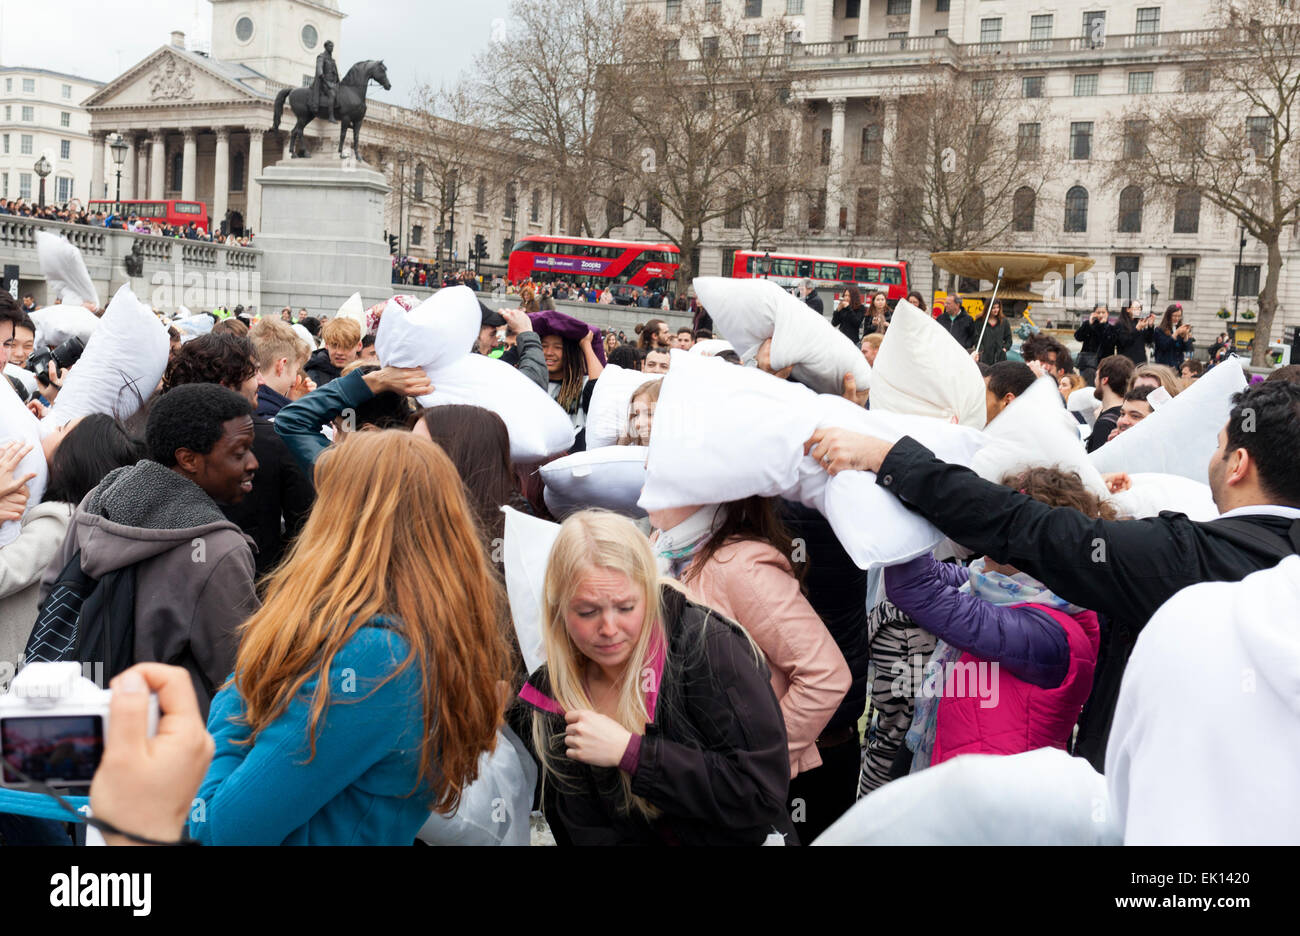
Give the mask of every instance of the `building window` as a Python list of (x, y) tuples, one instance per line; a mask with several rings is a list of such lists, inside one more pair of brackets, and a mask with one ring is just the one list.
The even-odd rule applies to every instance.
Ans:
[(230, 190), (234, 192), (242, 192), (244, 189), (244, 179), (245, 165), (244, 154), (241, 152), (235, 152), (231, 158), (231, 167)]
[(1044, 93), (1044, 88), (1045, 80), (1044, 76), (1031, 76), (1022, 78), (1022, 97), (1027, 98), (1042, 98)]
[(888, 0), (886, 15), (910, 15), (911, 11), (911, 0)]
[(511, 238), (507, 237), (502, 240), (502, 247), (501, 260), (508, 260), (514, 246), (514, 242)]
[(858, 188), (855, 221), (857, 235), (868, 235), (874, 232), (876, 216), (878, 212), (878, 193), (877, 188)]
[(1142, 225), (1143, 199), (1142, 189), (1136, 185), (1131, 185), (1120, 191), (1119, 203), (1118, 232), (1123, 233), (1140, 233)]
[(785, 228), (786, 197), (784, 192), (772, 192), (767, 196), (765, 210), (766, 227), (774, 231)]
[(760, 48), (760, 38), (759, 34), (745, 34), (743, 37), (742, 54), (746, 56), (753, 56), (759, 54)]
[(961, 206), (964, 223), (964, 229), (968, 231), (975, 231), (982, 230), (984, 226), (985, 197), (981, 188), (977, 186), (969, 190)]
[(1098, 88), (1098, 74), (1074, 75), (1074, 96), (1096, 96)]
[(1174, 233), (1198, 233), (1201, 202), (1201, 197), (1199, 193), (1193, 190), (1182, 190), (1175, 196)]
[(1260, 265), (1236, 265), (1234, 279), (1234, 296), (1257, 296), (1260, 291), (1260, 277), (1261, 269)]
[(994, 46), (1001, 41), (1002, 20), (999, 16), (998, 18), (985, 18), (980, 20), (980, 44), (987, 46)]
[(681, 39), (669, 39), (664, 41), (664, 58), (671, 60), (680, 59)]
[(183, 152), (178, 151), (173, 153), (171, 165), (172, 169), (171, 176), (172, 178), (171, 191), (181, 191), (183, 180)]
[(940, 29), (936, 29), (934, 33), (935, 37), (947, 37), (949, 34), (949, 30), (946, 28), (942, 28)]
[(13, 78), (5, 78), (5, 89), (6, 93), (12, 92), (13, 86)]
[(1171, 257), (1171, 297), (1173, 301), (1192, 301), (1194, 297), (1194, 284), (1197, 259), (1193, 257)]
[(1089, 11), (1083, 13), (1083, 36), (1090, 47), (1097, 47), (1104, 46), (1106, 29), (1105, 24), (1107, 14), (1103, 11)]
[(1054, 16), (1049, 14), (1031, 16), (1031, 25), (1030, 29), (1031, 49), (1040, 51), (1049, 49), (1052, 33)]
[(972, 85), (972, 96), (976, 99), (987, 99), (993, 96), (994, 84), (993, 79), (989, 78), (981, 78), (973, 80)]
[(1147, 7), (1138, 9), (1136, 15), (1136, 27), (1135, 31), (1138, 37), (1136, 43), (1140, 45), (1152, 45), (1156, 43), (1160, 25), (1160, 7)]
[(60, 159), (67, 160), (71, 158), (71, 140), (60, 140)]
[(828, 128), (822, 129), (821, 138), (820, 165), (825, 166), (830, 166), (830, 159), (832, 136), (832, 130)]
[(614, 228), (622, 225), (624, 218), (624, 212), (621, 197), (617, 198), (609, 198), (606, 202), (606, 223), (609, 228)]
[(1247, 118), (1247, 144), (1257, 158), (1261, 157), (1272, 152), (1272, 131), (1273, 125), (1272, 118), (1265, 116), (1255, 116)]
[(511, 182), (506, 185), (505, 208), (504, 218), (513, 220), (517, 217), (517, 188), (516, 183)]
[(34, 107), (29, 105), (24, 105), (21, 109), (21, 119), (25, 122), (32, 122), (34, 119)]
[(679, 22), (681, 11), (682, 0), (665, 0), (665, 22), (670, 23), (674, 23)]
[(1087, 190), (1081, 186), (1074, 186), (1067, 192), (1065, 202), (1065, 217), (1064, 230), (1068, 233), (1082, 233), (1087, 231), (1088, 206), (1089, 196)]
[(720, 43), (719, 38), (715, 36), (703, 38), (701, 45), (701, 54), (703, 58), (714, 58), (718, 56)]
[(240, 18), (235, 25), (235, 31), (237, 39), (241, 42), (246, 42), (253, 36), (253, 22), (249, 17), (245, 16)]
[(804, 11), (804, 0), (787, 0), (786, 5), (786, 15), (802, 15)]
[(1183, 78), (1183, 87), (1185, 93), (1198, 93), (1210, 91), (1210, 70), (1206, 68), (1191, 68), (1184, 71)]
[(878, 124), (868, 124), (862, 128), (861, 162), (865, 165), (877, 165), (881, 163), (882, 149), (882, 138), (883, 128)]
[(646, 227), (657, 228), (662, 226), (663, 207), (661, 202), (657, 195), (652, 193), (647, 199), (646, 208)]
[(1123, 158), (1130, 160), (1141, 159), (1146, 157), (1149, 123), (1147, 119), (1138, 118), (1124, 121)]
[(5, 121), (8, 122), (12, 120), (12, 105), (5, 105), (4, 114)]
[(1040, 139), (1041, 125), (1036, 122), (1031, 123), (1020, 123), (1018, 128), (1017, 143), (1017, 159), (1025, 161), (1035, 160), (1039, 157), (1040, 149)]
[(61, 87), (61, 95), (63, 99), (71, 99), (72, 95), (72, 86), (69, 84), (63, 84)]
[(10, 134), (3, 134), (2, 139), (2, 148), (1, 152), (6, 155), (10, 153)]
[(61, 112), (60, 117), (60, 126), (65, 128), (70, 127), (70, 112)]
[(1148, 71), (1142, 72), (1131, 72), (1128, 76), (1128, 94), (1147, 94), (1153, 92), (1154, 76), (1154, 72)]
[(65, 203), (73, 197), (74, 181), (71, 177), (61, 176), (56, 179), (56, 200), (61, 203)]
[(423, 200), (424, 194), (425, 168), (423, 164), (417, 164), (414, 171), (413, 188), (413, 198), (416, 200)]
[(845, 0), (845, 19), (856, 19), (860, 17), (860, 0)]
[(727, 193), (727, 199), (728, 205), (724, 217), (724, 227), (728, 229), (739, 229), (742, 225), (742, 208), (740, 202), (740, 195), (736, 190), (732, 190)]
[(33, 155), (33, 136), (29, 134), (22, 134), (20, 137), (20, 155)]
[(475, 194), (475, 212), (478, 214), (486, 214), (486, 185), (484, 180), (480, 178), (477, 182)]
[(531, 193), (530, 202), (530, 211), (529, 216), (532, 223), (540, 223), (541, 197), (541, 193), (539, 189), (533, 189)]
[(1030, 232), (1034, 230), (1036, 207), (1036, 193), (1032, 188), (1025, 186), (1018, 189), (1013, 196), (1013, 208), (1012, 227), (1014, 232)]
[(819, 191), (811, 202), (809, 208), (809, 213), (808, 226), (810, 230), (821, 230), (824, 226), (827, 196), (824, 189)]
[(19, 174), (19, 186), (18, 197), (22, 199), (30, 199), (32, 196), (32, 174), (24, 172)]
[(1072, 122), (1070, 132), (1070, 158), (1074, 160), (1089, 160), (1091, 156), (1091, 145), (1093, 130), (1093, 122)]
[(32, 78), (22, 78), (22, 91), (25, 93), (35, 93), (35, 80)]
[(711, 20), (715, 20), (721, 15), (721, 0), (706, 0), (705, 7), (705, 14), (707, 19)]
[(1179, 144), (1180, 158), (1188, 160), (1195, 159), (1203, 150), (1205, 127), (1205, 118), (1195, 118), (1187, 121), (1181, 128)]
[(745, 0), (744, 13), (745, 18), (757, 18), (762, 16), (762, 0)]
[(422, 225), (413, 225), (411, 229), (410, 240), (411, 246), (416, 247), (421, 246), (423, 231)]
[(4, 172), (0, 174), (0, 197), (7, 198), (9, 197), (9, 172)]

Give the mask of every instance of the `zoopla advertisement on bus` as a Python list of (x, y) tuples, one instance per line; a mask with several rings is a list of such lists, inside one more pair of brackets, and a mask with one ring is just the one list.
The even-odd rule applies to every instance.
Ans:
[(555, 256), (538, 256), (534, 258), (533, 268), (555, 271), (574, 272), (596, 274), (603, 273), (611, 261)]

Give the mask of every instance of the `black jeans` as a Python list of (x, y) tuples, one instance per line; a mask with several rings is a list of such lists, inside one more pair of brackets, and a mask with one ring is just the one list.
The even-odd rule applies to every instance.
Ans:
[(818, 747), (823, 762), (819, 767), (800, 774), (790, 781), (789, 804), (792, 817), (802, 845), (809, 845), (855, 803), (862, 752), (855, 733), (853, 737), (832, 746)]

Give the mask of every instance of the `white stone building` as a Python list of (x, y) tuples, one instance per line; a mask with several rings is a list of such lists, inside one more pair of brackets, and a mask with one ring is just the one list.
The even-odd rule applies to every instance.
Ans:
[[(1031, 230), (1007, 234), (1004, 248), (1082, 254), (1097, 258), (1096, 270), (1137, 272), (1142, 281), (1157, 288), (1159, 308), (1175, 299), (1182, 302), (1204, 348), (1223, 325), (1215, 316), (1221, 307), (1253, 308), (1266, 265), (1265, 249), (1248, 238), (1239, 281), (1236, 277), (1239, 237), (1235, 220), (1206, 203), (1196, 219), (1163, 217), (1151, 210), (1120, 223), (1120, 188), (1105, 184), (1108, 162), (1120, 156), (1110, 134), (1125, 111), (1145, 100), (1167, 100), (1194, 87), (1185, 66), (1194, 56), (1191, 46), (1218, 0), (693, 0), (641, 0), (661, 9), (669, 22), (691, 4), (724, 4), (745, 18), (786, 17), (792, 65), (814, 119), (812, 140), (829, 144), (827, 202), (821, 229), (809, 229), (806, 208), (798, 225), (763, 246), (839, 256), (895, 257), (896, 242), (887, 225), (862, 225), (858, 200), (847, 183), (856, 167), (893, 138), (902, 87), (909, 76), (937, 68), (958, 71), (995, 57), (1012, 75), (1022, 95), (1047, 108), (1039, 132), (1069, 156), (1056, 179), (1038, 195)], [(1292, 229), (1282, 240), (1284, 266), (1274, 340), (1300, 324), (1300, 234)], [(700, 259), (702, 274), (722, 273), (731, 251), (747, 246), (743, 232), (718, 223), (709, 231)], [(913, 283), (928, 294), (933, 287), (928, 254), (903, 248), (901, 256), (910, 262)], [(654, 237), (630, 221), (619, 234)], [(1067, 234), (1065, 221), (1067, 192), (1076, 211)], [(1248, 135), (1247, 113), (1241, 114), (1243, 140)]]
[[(10, 66), (0, 69), (0, 198), (38, 201), (40, 182), (34, 166), (43, 155), (52, 169), (46, 179), (46, 203), (63, 203), (75, 198), (84, 203), (92, 193), (92, 151), (89, 114), (80, 106), (83, 100), (102, 86), (102, 82), (43, 69)], [(102, 189), (93, 197), (102, 197)]]

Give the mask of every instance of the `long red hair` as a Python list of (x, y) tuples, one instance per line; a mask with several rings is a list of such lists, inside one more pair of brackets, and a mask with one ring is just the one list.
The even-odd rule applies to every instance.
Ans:
[(496, 683), (508, 679), (508, 652), (500, 625), (504, 604), (459, 477), (448, 456), (434, 443), (401, 430), (357, 433), (322, 454), (315, 465), (316, 504), (286, 559), (268, 579), (266, 604), (243, 625), (234, 676), (254, 742), (259, 732), (283, 713), (308, 680), (316, 679), (308, 731), (312, 758), (320, 719), (330, 701), (329, 671), (335, 656), (363, 626), (382, 616), (393, 622), (411, 650), (387, 680), (413, 665), (421, 672), (424, 723), (419, 780), (431, 785), (434, 811), (445, 814), (455, 810), (463, 789), (477, 777), (480, 754), (493, 748), (504, 705)]

